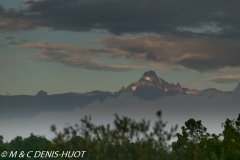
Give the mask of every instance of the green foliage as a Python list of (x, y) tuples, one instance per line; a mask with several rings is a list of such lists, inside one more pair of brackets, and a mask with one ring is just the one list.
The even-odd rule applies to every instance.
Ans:
[(177, 142), (173, 142), (172, 145), (173, 151), (178, 157), (182, 157), (180, 159), (188, 160), (189, 159), (194, 160), (203, 159), (203, 155), (205, 154), (206, 146), (206, 144), (208, 140), (210, 135), (207, 132), (207, 128), (202, 125), (201, 122), (202, 121), (196, 121), (193, 119), (189, 119), (186, 123), (185, 121), (185, 126), (182, 126), (182, 134), (178, 133), (177, 135), (178, 139)]
[(172, 143), (173, 154), (175, 154), (179, 160), (199, 160), (197, 159), (206, 160), (240, 160), (240, 113), (237, 120), (231, 120), (227, 119), (222, 125), (224, 128), (223, 133), (218, 135), (214, 134), (210, 135), (207, 131), (207, 128), (202, 125), (200, 121), (196, 121), (193, 119), (189, 119), (182, 128), (182, 134), (178, 133), (177, 135), (178, 139), (177, 141)]
[(89, 116), (81, 120), (82, 124), (79, 128), (79, 126), (65, 128), (63, 133), (61, 132), (57, 132), (55, 127), (53, 125), (52, 129), (55, 133), (57, 137), (53, 140), (54, 146), (53, 150), (84, 150), (88, 152), (84, 157), (84, 159), (99, 160), (114, 160), (120, 160), (124, 159), (133, 160), (139, 159), (137, 160), (171, 159), (171, 154), (169, 153), (169, 149), (166, 142), (170, 140), (177, 128), (177, 126), (171, 129), (170, 132), (164, 130), (166, 123), (163, 122), (161, 118), (161, 112), (157, 112), (158, 120), (150, 131), (150, 122), (143, 120), (140, 122), (136, 122), (136, 121), (126, 117), (121, 118), (117, 115), (115, 115), (114, 126), (112, 129), (109, 124), (105, 126), (103, 125), (96, 126), (91, 122)]
[[(112, 129), (109, 124), (107, 125), (96, 125), (92, 123), (90, 117), (86, 117), (81, 120), (81, 125), (77, 125), (64, 128), (62, 132), (58, 132), (55, 126), (52, 126), (52, 130), (55, 134), (55, 138), (51, 141), (47, 140), (45, 137), (32, 134), (27, 138), (23, 138), (18, 136), (9, 142), (3, 142), (3, 137), (0, 135), (0, 152), (7, 151), (26, 151), (59, 151), (60, 153), (63, 151), (87, 151), (81, 159), (90, 160), (121, 160), (125, 159), (130, 160), (194, 160), (240, 160), (240, 113), (237, 119), (232, 120), (228, 119), (222, 124), (223, 132), (218, 135), (214, 134), (210, 135), (207, 131), (207, 128), (203, 126), (201, 120), (197, 121), (193, 119), (189, 119), (181, 129), (183, 132), (175, 134), (178, 126), (172, 127), (170, 131), (165, 131), (166, 124), (161, 117), (161, 112), (157, 112), (158, 119), (153, 126), (149, 121), (141, 120), (143, 121), (138, 122), (127, 117), (120, 117), (116, 114)], [(177, 136), (177, 141), (173, 142), (170, 147), (167, 142), (175, 135)], [(15, 160), (31, 160), (26, 157), (24, 158), (11, 158)], [(45, 160), (56, 159), (56, 158), (44, 158)], [(71, 160), (71, 158), (65, 158), (67, 159)]]
[(240, 158), (240, 113), (236, 121), (235, 119), (231, 120), (227, 119), (222, 125), (224, 127), (223, 134), (224, 140), (223, 138), (222, 145), (222, 149), (224, 153), (224, 158), (230, 160), (239, 160)]
[[(31, 133), (29, 137), (27, 138), (23, 138), (20, 136), (18, 136), (12, 140), (11, 141), (10, 143), (5, 143), (4, 146), (4, 150), (2, 151), (8, 151), (9, 154), (11, 150), (12, 151), (17, 151), (19, 154), (22, 150), (23, 151), (26, 153), (30, 151), (34, 151), (31, 153), (35, 153), (37, 151), (44, 151), (48, 149), (52, 145), (51, 141), (47, 140), (45, 137), (41, 136), (37, 136)], [(13, 157), (15, 158), (7, 158), (5, 159), (14, 160), (19, 160), (17, 159), (25, 160), (29, 160), (29, 158), (27, 158), (26, 156), (22, 158), (17, 157), (19, 158)], [(42, 159), (40, 158), (34, 158), (37, 159)], [(34, 154), (30, 155), (33, 156), (33, 155)], [(45, 159), (47, 160), (47, 158)]]

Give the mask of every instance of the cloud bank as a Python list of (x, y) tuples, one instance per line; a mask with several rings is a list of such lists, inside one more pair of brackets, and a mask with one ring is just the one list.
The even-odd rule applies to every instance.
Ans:
[(5, 10), (2, 6), (0, 9), (0, 17), (2, 21), (1, 26), (1, 31), (10, 31), (34, 29), (40, 27), (47, 27), (56, 30), (79, 31), (89, 31), (93, 29), (102, 29), (117, 35), (125, 33), (139, 33), (148, 32), (160, 34), (175, 34), (183, 36), (190, 36), (203, 35), (224, 37), (239, 38), (240, 32), (238, 28), (240, 27), (239, 21), (240, 15), (240, 2), (236, 0), (229, 2), (221, 0), (213, 0), (210, 2), (206, 0), (195, 2), (196, 1), (184, 0), (180, 1), (176, 0), (169, 1), (163, 0), (141, 0), (100, 0), (60, 0), (28, 0), (24, 2), (27, 7), (19, 10)]
[(70, 45), (62, 44), (64, 45), (56, 44), (43, 43), (39, 43), (25, 42), (27, 43), (23, 43), (17, 44), (17, 46), (25, 48), (35, 48), (40, 50), (40, 52), (41, 56), (33, 58), (39, 60), (52, 62), (56, 62), (72, 67), (77, 67), (86, 69), (97, 70), (119, 71), (140, 70), (146, 69), (146, 67), (129, 65), (110, 65), (100, 61), (96, 58), (102, 57), (119, 58), (128, 53), (120, 50), (107, 48), (93, 47), (81, 47)]
[(238, 82), (239, 84), (240, 80), (240, 75), (228, 75), (226, 76), (217, 76), (209, 78), (204, 79), (202, 80), (218, 83), (233, 83)]
[[(40, 56), (36, 59), (60, 63), (68, 66), (94, 70), (115, 71), (144, 70), (151, 68), (163, 70), (194, 70), (200, 72), (231, 72), (237, 73), (240, 69), (240, 46), (240, 25), (239, 21), (240, 17), (240, 1), (234, 0), (230, 2), (222, 0), (211, 0), (211, 2), (204, 0), (198, 2), (187, 0), (173, 0), (169, 1), (163, 0), (73, 0), (24, 0), (25, 7), (17, 9), (6, 9), (0, 5), (0, 32), (12, 32), (24, 30), (33, 30), (41, 28), (47, 28), (53, 30), (60, 30), (78, 32), (82, 32), (96, 30), (103, 30), (114, 35), (130, 34), (135, 38), (125, 38), (123, 39), (111, 37), (94, 40), (94, 42), (100, 43), (103, 47), (80, 47), (76, 46), (26, 42), (18, 45), (27, 48), (35, 48), (39, 49)], [(100, 59), (105, 57), (112, 59), (117, 58), (123, 58), (131, 61), (124, 65), (108, 64)], [(139, 33), (143, 33), (149, 35), (152, 33), (157, 36), (135, 37)], [(11, 39), (11, 36), (5, 39)]]
[(239, 105), (240, 99), (238, 98), (240, 92), (239, 87), (229, 94), (221, 93), (217, 93), (213, 91), (209, 91), (200, 96), (195, 96), (179, 94), (174, 96), (167, 96), (155, 101), (150, 101), (142, 100), (132, 96), (131, 93), (122, 94), (116, 98), (107, 98), (104, 102), (95, 101), (82, 108), (78, 108), (78, 107), (68, 111), (61, 111), (57, 110), (42, 112), (36, 116), (30, 118), (24, 117), (17, 119), (6, 119), (2, 118), (0, 122), (0, 126), (2, 130), (1, 133), (5, 138), (5, 140), (10, 140), (18, 135), (26, 137), (31, 133), (43, 135), (50, 139), (54, 136), (50, 130), (50, 126), (54, 124), (56, 125), (58, 130), (60, 131), (68, 125), (75, 125), (75, 123), (79, 124), (82, 117), (91, 115), (93, 123), (98, 125), (103, 124), (112, 124), (114, 118), (114, 114), (116, 113), (121, 116), (126, 116), (139, 121), (143, 119), (151, 120), (152, 125), (156, 120), (156, 112), (160, 110), (163, 112), (163, 120), (168, 122), (167, 128), (170, 129), (170, 126), (175, 126), (175, 123), (179, 125), (178, 131), (180, 132), (181, 128), (188, 119), (193, 118), (197, 120), (202, 120), (203, 125), (207, 127), (209, 133), (221, 133), (222, 130), (221, 125), (227, 118), (232, 119), (236, 118), (240, 112)]
[(102, 62), (97, 62), (98, 57), (119, 58), (127, 59), (133, 62), (143, 62), (149, 64), (160, 64), (170, 66), (174, 66), (180, 69), (188, 69), (201, 72), (218, 71), (223, 71), (228, 72), (231, 68), (239, 69), (240, 65), (240, 41), (231, 39), (219, 39), (206, 37), (200, 38), (184, 38), (173, 36), (148, 36), (146, 37), (124, 38), (107, 37), (94, 40), (92, 40), (104, 46), (102, 47), (82, 47), (70, 45), (66, 45), (43, 43), (37, 43), (27, 42), (18, 44), (19, 47), (39, 49), (41, 56), (37, 58), (41, 60), (57, 62), (70, 66), (98, 70), (135, 70), (146, 69), (146, 67), (136, 66), (121, 66), (107, 65)]

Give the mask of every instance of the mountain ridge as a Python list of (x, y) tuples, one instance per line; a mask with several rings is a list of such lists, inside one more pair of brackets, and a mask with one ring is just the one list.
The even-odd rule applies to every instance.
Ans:
[(131, 92), (137, 94), (137, 92), (155, 92), (156, 94), (167, 95), (176, 95), (174, 94), (180, 93), (190, 95), (200, 95), (204, 93), (205, 91), (210, 90), (216, 90), (214, 91), (224, 92), (213, 88), (212, 88), (204, 90), (191, 89), (187, 88), (182, 88), (180, 84), (178, 82), (177, 84), (169, 83), (163, 79), (157, 76), (157, 75), (154, 71), (150, 70), (150, 71), (145, 72), (141, 78), (136, 82), (134, 82), (129, 85), (125, 88), (126, 87), (123, 87), (118, 91), (123, 92)]
[[(73, 95), (80, 96), (84, 95), (87, 96), (91, 96), (106, 95), (104, 96), (118, 95), (124, 92), (129, 92), (133, 93), (142, 92), (155, 92), (155, 94), (159, 94), (164, 95), (164, 94), (168, 95), (168, 93), (171, 95), (176, 95), (174, 94), (180, 93), (188, 95), (201, 95), (206, 92), (209, 91), (213, 91), (219, 93), (223, 93), (224, 91), (219, 90), (215, 88), (209, 88), (202, 90), (184, 88), (178, 83), (176, 84), (170, 83), (159, 77), (156, 75), (155, 71), (149, 70), (151, 71), (146, 71), (140, 78), (138, 81), (133, 82), (127, 86), (128, 87), (123, 86), (117, 91), (113, 92), (97, 90), (82, 93), (80, 92), (71, 92), (54, 94), (48, 95), (47, 91), (39, 90), (35, 96), (42, 97), (42, 96), (61, 95), (63, 94), (68, 95)], [(225, 93), (230, 93), (234, 91), (239, 91), (240, 89), (240, 82), (237, 87), (232, 91), (229, 91)], [(19, 95), (13, 95), (16, 96), (21, 96)], [(5, 95), (0, 95), (3, 96)]]
[(102, 91), (98, 90), (93, 91), (84, 93), (79, 93), (71, 92), (67, 93), (55, 94), (50, 95), (45, 91), (40, 90), (37, 94), (33, 96), (27, 95), (16, 95), (12, 96), (6, 95), (7, 96), (0, 95), (0, 109), (3, 117), (7, 118), (33, 116), (38, 114), (42, 112), (50, 111), (69, 111), (75, 108), (83, 108), (93, 102), (98, 102), (103, 103), (108, 99), (116, 99), (121, 96), (127, 94), (128, 96), (137, 98), (148, 101), (153, 101), (163, 99), (170, 98), (174, 101), (181, 97), (181, 99), (204, 99), (204, 97), (208, 99), (215, 97), (224, 96), (227, 98), (231, 98), (234, 100), (238, 100), (238, 96), (240, 92), (240, 84), (233, 92), (225, 92), (212, 88), (200, 91), (193, 89), (183, 88), (179, 83), (175, 84), (169, 83), (163, 79), (158, 77), (154, 71), (148, 71), (143, 74), (138, 81), (132, 83), (126, 87), (122, 87), (119, 91), (115, 92)]

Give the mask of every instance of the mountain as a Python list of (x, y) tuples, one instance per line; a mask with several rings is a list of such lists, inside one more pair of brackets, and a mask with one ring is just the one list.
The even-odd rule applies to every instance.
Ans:
[(183, 90), (179, 83), (177, 85), (173, 84), (171, 84), (162, 79), (158, 77), (154, 71), (147, 71), (149, 72), (145, 72), (141, 78), (140, 78), (138, 82), (134, 82), (128, 86), (125, 90), (126, 91), (133, 92), (144, 91), (148, 91), (165, 92), (171, 91), (176, 92), (183, 92)]
[[(1, 133), (4, 137), (4, 139), (11, 140), (17, 135), (27, 137), (31, 133), (49, 136), (50, 132), (49, 126), (53, 124), (62, 128), (66, 125), (78, 123), (80, 119), (87, 115), (91, 115), (93, 121), (97, 124), (106, 124), (113, 121), (115, 112), (119, 115), (127, 116), (137, 120), (143, 119), (154, 121), (154, 114), (159, 110), (163, 111), (163, 118), (173, 125), (178, 124), (182, 126), (187, 119), (192, 118), (199, 120), (203, 120), (203, 122), (209, 130), (215, 133), (221, 132), (221, 124), (227, 118), (234, 119), (240, 112), (240, 101), (239, 97), (240, 91), (240, 83), (233, 92), (225, 92), (212, 88), (200, 91), (193, 89), (183, 88), (179, 83), (175, 84), (170, 83), (157, 76), (154, 71), (147, 71), (140, 77), (138, 81), (134, 82), (114, 93), (101, 91), (97, 90), (85, 93), (74, 93), (74, 92), (50, 95), (45, 91), (39, 91), (35, 96), (26, 95), (6, 96), (0, 95), (0, 123)], [(218, 129), (215, 125), (219, 125)]]
[(131, 83), (128, 87), (124, 88), (123, 86), (120, 90), (120, 92), (132, 92), (133, 94), (134, 95), (140, 98), (151, 100), (156, 99), (165, 95), (175, 95), (179, 93), (193, 95), (200, 95), (205, 92), (203, 91), (199, 91), (194, 89), (182, 88), (180, 84), (178, 82), (176, 85), (171, 83), (166, 82), (166, 81), (161, 78), (158, 77), (155, 72), (151, 70), (144, 73), (142, 77), (136, 82)]
[(7, 118), (30, 117), (35, 116), (41, 112), (50, 111), (57, 111), (55, 110), (63, 111), (67, 111), (72, 110), (72, 109), (77, 107), (81, 108), (87, 105), (92, 102), (96, 101), (100, 101), (101, 102), (112, 95), (112, 93), (111, 92), (95, 91), (84, 93), (67, 93), (48, 95), (47, 92), (41, 90), (34, 96), (27, 95), (5, 96), (0, 95), (0, 110), (1, 115), (0, 119), (3, 118)]
[(240, 93), (240, 83), (239, 83), (236, 88), (235, 88), (233, 92), (236, 93)]
[[(133, 96), (140, 99), (150, 101), (154, 101), (160, 99), (164, 97), (172, 97), (176, 95), (190, 96), (198, 96), (207, 95), (208, 98), (222, 93), (224, 92), (214, 89), (210, 89), (199, 91), (194, 89), (182, 88), (179, 83), (175, 84), (169, 83), (163, 79), (158, 77), (154, 71), (146, 71), (140, 78), (137, 82), (132, 83), (126, 87), (122, 87), (118, 92), (110, 93), (112, 92), (105, 92), (97, 90), (85, 93), (72, 93), (74, 92), (67, 93), (48, 95), (47, 92), (41, 90), (34, 96), (27, 95), (7, 96), (0, 95), (0, 102), (1, 118), (22, 117), (34, 116), (41, 112), (50, 111), (68, 111), (74, 108), (82, 108), (95, 101), (104, 102), (108, 98), (117, 98), (123, 94), (128, 93)], [(233, 91), (237, 96), (239, 92), (240, 85)]]
[(158, 77), (154, 71), (147, 71), (149, 72), (145, 72), (141, 78), (136, 82), (134, 82), (127, 87), (126, 86), (125, 92), (132, 92), (134, 96), (141, 98), (139, 99), (151, 100), (155, 100), (159, 98), (160, 97), (167, 95), (174, 95), (180, 92), (183, 93), (183, 90), (179, 83), (177, 85), (173, 84), (171, 84), (162, 79)]
[(42, 91), (44, 90), (41, 90), (35, 95), (38, 96), (47, 96), (48, 95), (47, 92)]

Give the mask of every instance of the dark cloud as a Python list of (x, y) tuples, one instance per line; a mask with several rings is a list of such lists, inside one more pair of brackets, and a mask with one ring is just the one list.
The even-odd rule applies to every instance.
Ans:
[[(9, 20), (13, 20), (16, 22), (6, 22), (9, 24), (3, 28), (6, 30), (27, 29), (32, 29), (36, 27), (49, 27), (57, 30), (80, 31), (88, 31), (92, 29), (103, 29), (115, 34), (130, 33), (152, 32), (160, 34), (171, 34), (185, 36), (210, 35), (226, 37), (238, 38), (240, 34), (239, 28), (240, 10), (240, 1), (236, 0), (227, 1), (223, 0), (213, 0), (209, 1), (205, 0), (200, 1), (182, 0), (173, 0), (169, 1), (165, 0), (87, 0), (38, 0), (40, 1), (30, 0), (24, 2), (29, 6), (23, 10), (15, 11), (6, 11), (2, 8), (0, 8), (1, 17), (5, 18), (5, 21)], [(13, 26), (17, 23), (22, 25)]]
[[(19, 47), (32, 48), (36, 48), (40, 50), (41, 56), (40, 60), (59, 62), (69, 66), (76, 67), (99, 70), (126, 70), (126, 67), (122, 68), (122, 66), (106, 65), (102, 62), (97, 62), (96, 59), (103, 57), (107, 57), (112, 59), (117, 58), (122, 58), (130, 60), (133, 62), (144, 62), (146, 67), (150, 64), (165, 64), (169, 66), (173, 66), (180, 69), (192, 69), (201, 72), (218, 71), (227, 72), (231, 70), (239, 70), (240, 66), (240, 41), (236, 40), (211, 38), (206, 37), (198, 38), (184, 38), (172, 36), (150, 36), (146, 37), (124, 38), (100, 38), (93, 41), (99, 43), (104, 47), (81, 47), (69, 45), (64, 45), (44, 43), (33, 43), (29, 42), (17, 44)], [(138, 68), (130, 68), (129, 69), (140, 69)]]
[[(210, 71), (223, 70), (226, 68), (240, 68), (240, 58), (240, 43), (239, 39), (240, 35), (240, 25), (239, 21), (240, 17), (240, 0), (234, 0), (229, 1), (221, 0), (213, 0), (209, 1), (205, 0), (198, 1), (186, 0), (113, 0), (25, 0), (26, 7), (18, 10), (10, 9), (7, 10), (0, 6), (0, 32), (24, 30), (32, 30), (41, 27), (47, 27), (56, 30), (79, 31), (89, 31), (95, 29), (101, 29), (117, 35), (127, 33), (156, 33), (162, 36), (139, 37), (134, 39), (105, 38), (96, 40), (96, 41), (106, 46), (95, 48), (93, 47), (77, 48), (73, 46), (57, 49), (60, 47), (52, 48), (48, 48), (50, 45), (45, 48), (34, 47), (39, 49), (44, 57), (50, 61), (55, 61), (70, 66), (92, 69), (118, 70), (113, 66), (96, 62), (97, 57), (124, 58), (135, 61), (152, 62), (160, 64), (164, 63), (170, 65), (196, 70), (201, 72)], [(116, 67), (124, 71), (121, 67)]]
[(217, 76), (209, 78), (203, 79), (204, 81), (208, 81), (218, 83), (234, 83), (238, 82), (239, 84), (240, 80), (240, 75), (229, 75), (225, 76)]
[(124, 51), (113, 49), (94, 47), (81, 47), (69, 45), (52, 44), (46, 43), (37, 43), (27, 42), (25, 43), (19, 43), (13, 44), (20, 47), (27, 48), (35, 48), (40, 50), (40, 52), (41, 56), (37, 57), (34, 57), (34, 59), (51, 62), (55, 62), (60, 63), (67, 66), (79, 68), (95, 70), (112, 71), (123, 71), (138, 70), (142, 70), (146, 69), (146, 67), (130, 65), (123, 65), (107, 64), (103, 62), (100, 60), (95, 60), (98, 58), (105, 57), (116, 58), (120, 57), (125, 54)]
[(126, 33), (156, 33), (162, 35), (162, 37), (158, 36), (140, 37), (133, 39), (105, 38), (94, 40), (106, 46), (104, 47), (84, 47), (79, 48), (72, 46), (57, 46), (53, 44), (41, 46), (33, 46), (39, 49), (44, 57), (50, 61), (56, 61), (66, 65), (84, 68), (95, 69), (117, 69), (112, 66), (105, 65), (95, 61), (96, 57), (103, 56), (113, 58), (124, 58), (139, 61), (171, 64), (195, 70), (202, 72), (209, 71), (223, 70), (225, 68), (240, 68), (240, 58), (240, 43), (239, 39), (240, 35), (240, 25), (239, 21), (240, 17), (240, 1), (236, 0), (227, 1), (221, 0), (213, 0), (209, 1), (205, 0), (200, 1), (182, 0), (173, 0), (169, 1), (165, 0), (73, 0), (25, 0), (26, 8), (18, 10), (7, 10), (0, 6), (0, 31), (4, 32), (7, 31), (28, 30), (35, 29), (39, 27), (47, 27), (56, 30), (81, 31), (88, 31), (94, 29), (101, 29), (106, 30), (116, 35)]
[(20, 10), (10, 9), (6, 10), (0, 5), (0, 32), (16, 31), (21, 30), (32, 30), (38, 28), (38, 26), (35, 22), (34, 17), (36, 16), (28, 14), (24, 11), (26, 10)]
[(163, 36), (159, 37), (155, 36), (151, 36), (147, 37), (143, 37), (123, 39), (119, 38), (104, 38), (96, 40), (95, 41), (106, 45), (107, 48), (114, 48), (123, 51), (127, 52), (129, 54), (123, 55), (127, 58), (131, 58), (137, 60), (151, 61), (159, 63), (163, 62), (170, 64), (180, 65), (190, 69), (196, 70), (201, 72), (208, 71), (214, 71), (222, 69), (228, 67), (240, 67), (240, 53), (240, 41), (236, 40), (226, 39), (221, 39), (204, 37), (200, 38), (183, 38), (171, 36)]

